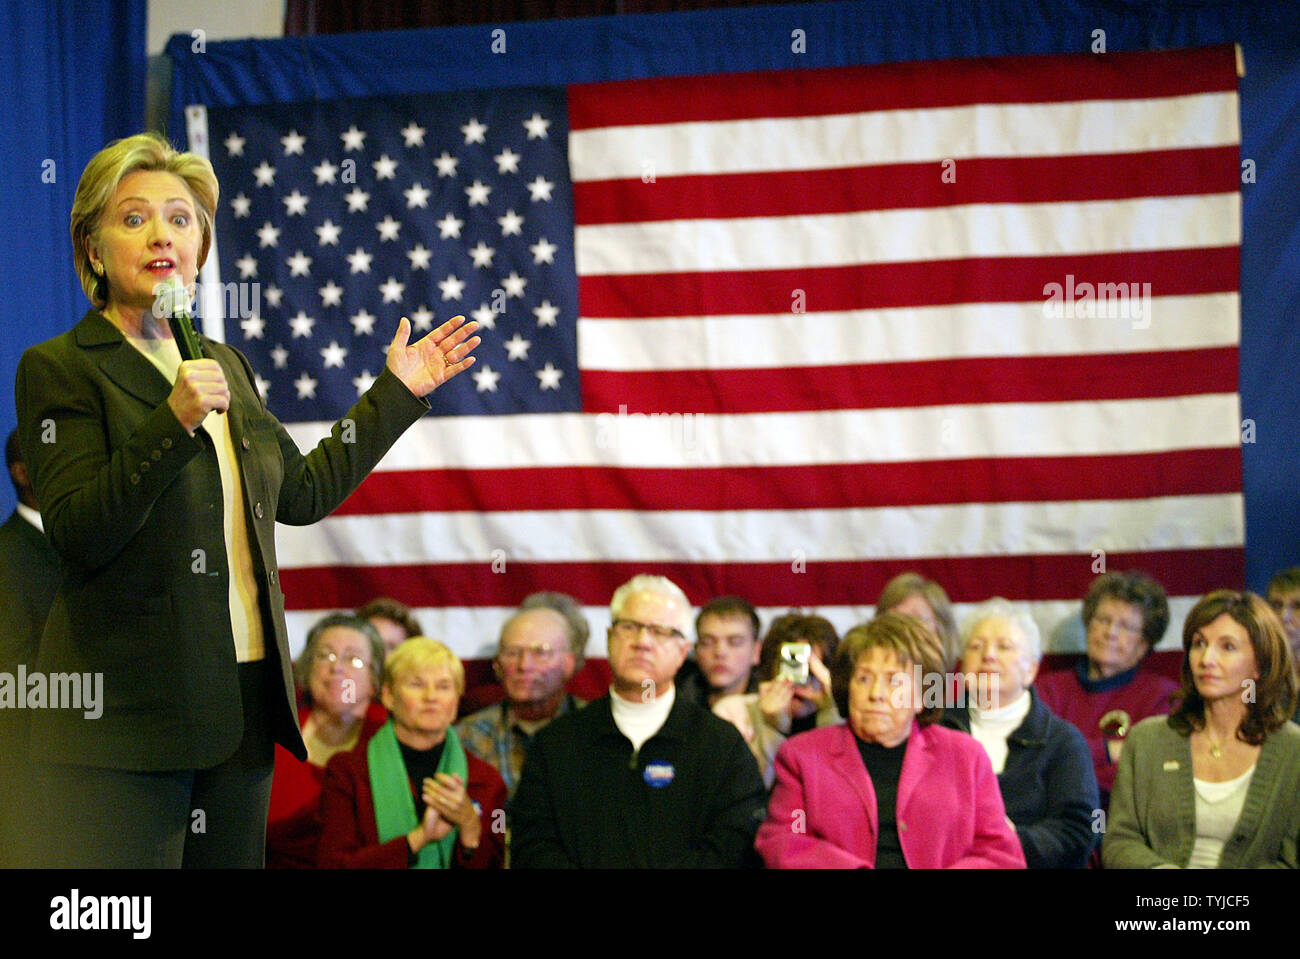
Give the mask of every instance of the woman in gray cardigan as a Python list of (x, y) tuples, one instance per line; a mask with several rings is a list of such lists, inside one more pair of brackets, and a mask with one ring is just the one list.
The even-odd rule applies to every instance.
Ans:
[(1184, 626), (1183, 700), (1170, 716), (1145, 719), (1132, 731), (1121, 756), (1101, 853), (1107, 868), (1207, 868), (1300, 867), (1297, 849), (1300, 836), (1300, 728), (1288, 720), (1296, 707), (1297, 683), (1283, 625), (1264, 600), (1252, 593), (1222, 590), (1208, 594), (1190, 612)]

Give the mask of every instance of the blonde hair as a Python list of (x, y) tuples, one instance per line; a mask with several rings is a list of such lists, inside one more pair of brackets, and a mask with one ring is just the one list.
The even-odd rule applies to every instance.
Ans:
[(100, 310), (108, 304), (108, 277), (95, 273), (87, 246), (97, 235), (105, 212), (123, 179), (137, 171), (155, 171), (171, 173), (184, 182), (193, 198), (201, 231), (201, 242), (197, 263), (203, 265), (211, 246), (219, 188), (215, 174), (209, 161), (195, 154), (178, 152), (164, 137), (155, 133), (143, 133), (112, 142), (90, 160), (80, 178), (72, 207), (70, 228), (76, 271), (84, 291), (94, 306)]
[(416, 636), (403, 641), (386, 658), (384, 668), (384, 685), (393, 688), (406, 676), (423, 668), (444, 666), (449, 669), (459, 697), (465, 693), (465, 675), (463, 665), (457, 656), (444, 644), (428, 637)]

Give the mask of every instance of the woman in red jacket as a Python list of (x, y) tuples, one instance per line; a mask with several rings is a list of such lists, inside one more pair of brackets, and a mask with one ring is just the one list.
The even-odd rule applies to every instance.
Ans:
[(849, 631), (841, 642), (832, 671), (833, 696), (849, 723), (825, 727), (791, 737), (776, 754), (776, 781), (766, 820), (760, 828), (754, 845), (769, 867), (800, 868), (1025, 868), (1025, 857), (1005, 812), (996, 777), (984, 748), (969, 735), (933, 725), (942, 713), (944, 682), (940, 645), (918, 619), (889, 612)]
[(452, 726), (464, 687), (464, 669), (458, 658), (442, 642), (417, 636), (401, 644), (386, 660), (382, 699), (392, 718), (363, 746), (332, 758), (327, 767), (321, 802), (322, 831), (318, 860), (326, 868), (495, 868), (504, 864), (506, 787), (496, 769), (464, 750)]

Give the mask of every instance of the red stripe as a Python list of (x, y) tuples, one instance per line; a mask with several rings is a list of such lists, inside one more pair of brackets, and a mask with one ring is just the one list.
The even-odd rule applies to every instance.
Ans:
[(903, 108), (916, 109), (984, 103), (1015, 103), (1168, 97), (1199, 93), (1236, 91), (1237, 81), (1235, 51), (1230, 45), (1196, 50), (988, 58), (851, 67), (661, 78), (574, 85), (568, 88), (570, 130), (577, 131), (596, 127), (850, 113)]
[(616, 587), (641, 571), (665, 575), (681, 586), (696, 605), (718, 595), (738, 594), (763, 607), (806, 607), (872, 604), (889, 578), (910, 568), (941, 583), (955, 602), (973, 602), (995, 595), (1022, 601), (1080, 598), (1100, 570), (1143, 569), (1162, 583), (1170, 595), (1199, 595), (1219, 587), (1241, 588), (1244, 574), (1244, 549), (1181, 549), (1140, 553), (998, 556), (821, 562), (814, 560), (773, 563), (528, 563), (506, 560), (504, 567), (493, 569), (489, 563), (367, 567), (337, 566), (281, 570), (288, 609), (356, 608), (376, 595), (398, 596), (415, 607), (514, 606), (533, 591), (562, 589), (585, 605), (605, 605)]
[(1135, 353), (1055, 356), (1025, 356), (763, 369), (614, 371), (582, 370), (584, 410), (590, 413), (667, 413), (723, 414), (915, 407), (996, 403), (1020, 403), (1149, 398), (1237, 392), (1238, 350), (1234, 347)]
[(1071, 275), (1077, 288), (1080, 283), (1150, 282), (1153, 296), (1187, 295), (1238, 291), (1239, 246), (1181, 250), (1141, 251), (1084, 255), (986, 258), (786, 269), (588, 276), (579, 277), (581, 315), (586, 318), (632, 318), (791, 314), (792, 323), (804, 323), (797, 313), (990, 302), (1042, 302), (1047, 284), (1064, 284)]
[(1123, 455), (969, 459), (898, 463), (867, 463), (683, 469), (615, 469), (600, 467), (538, 467), (522, 469), (424, 470), (373, 473), (334, 515), (381, 515), (390, 513), (543, 510), (696, 510), (700, 511), (880, 507), (940, 504), (1129, 499), (1241, 492), (1241, 451), (1234, 447)]
[(576, 226), (686, 219), (826, 214), (878, 209), (928, 208), (983, 203), (1061, 202), (1227, 193), (1240, 189), (1237, 173), (1237, 146), (1128, 154), (1019, 158), (980, 158), (852, 168), (660, 177), (650, 184), (638, 179), (574, 182), (574, 214)]

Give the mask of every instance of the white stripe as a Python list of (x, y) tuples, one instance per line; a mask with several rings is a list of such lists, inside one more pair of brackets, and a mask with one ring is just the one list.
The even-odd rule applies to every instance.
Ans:
[[(560, 466), (661, 467), (804, 465), (824, 463), (887, 463), (972, 458), (1120, 454), (1239, 446), (1240, 440), (1239, 398), (1233, 393), (1155, 399), (976, 405), (967, 406), (730, 415), (673, 414), (677, 418), (611, 414), (542, 414), (424, 418), (402, 435), (380, 465), (382, 470), (473, 469)], [(301, 449), (309, 449), (332, 425), (323, 423), (300, 423), (286, 426)]]
[[(494, 655), (501, 625), (515, 610), (501, 607), (445, 607), (415, 609), (415, 614), (426, 634), (444, 642), (462, 659), (491, 659)], [(1039, 601), (1025, 604), (1041, 630), (1044, 653), (1081, 653), (1084, 649), (1080, 599)], [(871, 619), (875, 612), (871, 605), (855, 606), (825, 606), (803, 611), (827, 618), (842, 636), (849, 628)], [(585, 654), (594, 660), (607, 656), (605, 640), (609, 617), (607, 606), (583, 607), (592, 632)], [(286, 615), (291, 648), (295, 658), (301, 650), (310, 627), (333, 609), (289, 611)], [(1157, 648), (1161, 650), (1180, 649), (1182, 621), (1200, 597), (1169, 597), (1171, 623), (1164, 640)], [(759, 612), (764, 632), (775, 617), (788, 611), (786, 607), (760, 607)], [(953, 608), (959, 629), (975, 603), (956, 603)]]
[(642, 320), (585, 318), (578, 321), (579, 367), (585, 370), (622, 371), (708, 368), (716, 357), (725, 357), (727, 367), (739, 369), (778, 368), (1006, 356), (1091, 355), (1237, 346), (1239, 325), (1237, 293), (1141, 298), (1141, 287), (1136, 301), (1119, 300), (1098, 304), (1095, 316), (1048, 320), (1046, 303), (979, 303), (939, 306), (756, 315), (687, 317)]
[(1236, 193), (1073, 202), (984, 204), (807, 215), (661, 221), (580, 226), (575, 229), (575, 257), (579, 276), (806, 268), (993, 257), (1030, 257), (1229, 246), (1240, 244), (1240, 194)]
[(1024, 157), (1108, 154), (1237, 144), (1240, 136), (1236, 92), (1220, 92), (1162, 98), (903, 109), (804, 117), (694, 122), (595, 128), (570, 133), (570, 162), (573, 181), (641, 178), (649, 171), (654, 177), (850, 167), (934, 161), (938, 177), (940, 160), (983, 157)]
[(381, 514), (332, 517), (306, 528), (286, 528), (277, 539), (282, 564), (293, 567), (456, 563), (583, 562), (780, 562), (813, 566), (819, 561), (1000, 555), (1149, 551), (1171, 548), (1240, 547), (1244, 536), (1242, 496), (1235, 493), (1145, 499), (786, 510), (668, 511), (579, 510)]

